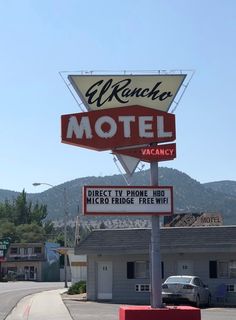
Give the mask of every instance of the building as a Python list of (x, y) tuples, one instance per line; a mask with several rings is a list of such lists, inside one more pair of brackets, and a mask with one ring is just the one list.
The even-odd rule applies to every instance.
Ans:
[(74, 284), (77, 282), (82, 281), (86, 281), (87, 279), (87, 256), (85, 255), (75, 255), (74, 253), (74, 249), (69, 249), (68, 253), (69, 261), (70, 276), (71, 283)]
[[(113, 230), (104, 229), (102, 230), (95, 230), (89, 234), (87, 238), (80, 242), (75, 249), (75, 254), (81, 255), (87, 254), (87, 296), (88, 300), (99, 300), (108, 299), (114, 302), (123, 303), (150, 303), (149, 251), (150, 247), (151, 229), (119, 229)], [(223, 284), (227, 287), (226, 303), (232, 305), (236, 305), (236, 226), (213, 226), (211, 227), (205, 227), (161, 228), (161, 256), (162, 276), (163, 282), (168, 276), (177, 274), (196, 275), (200, 277), (204, 283), (208, 285), (212, 295), (213, 304), (217, 302), (217, 290)]]
[(167, 227), (182, 227), (211, 226), (218, 226), (223, 225), (223, 218), (221, 214), (219, 213), (213, 213), (203, 212), (201, 213), (182, 213), (174, 214), (170, 216), (164, 216), (164, 226)]
[(60, 281), (59, 260), (59, 255), (56, 251), (60, 244), (45, 242), (47, 243), (11, 243), (4, 260), (1, 264), (1, 270), (2, 278), (9, 279), (39, 281)]

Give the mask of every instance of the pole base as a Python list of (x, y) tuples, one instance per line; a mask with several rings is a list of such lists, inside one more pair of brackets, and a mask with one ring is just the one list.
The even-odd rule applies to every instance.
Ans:
[(171, 320), (201, 320), (201, 316), (200, 309), (188, 306), (180, 306), (174, 307), (168, 306), (164, 308), (153, 308), (150, 306), (121, 306), (119, 310), (119, 320)]

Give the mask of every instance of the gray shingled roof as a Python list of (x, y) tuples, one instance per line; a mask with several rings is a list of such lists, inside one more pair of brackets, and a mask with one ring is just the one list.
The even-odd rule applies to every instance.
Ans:
[[(217, 226), (212, 227), (199, 227), (161, 228), (161, 250), (165, 251), (174, 250), (177, 248), (182, 248), (188, 250), (199, 250), (203, 248), (231, 248), (236, 250), (236, 226)], [(137, 252), (144, 253), (149, 252), (150, 241), (151, 237), (151, 229), (102, 229), (92, 231), (75, 249), (75, 254), (84, 254), (113, 253)]]

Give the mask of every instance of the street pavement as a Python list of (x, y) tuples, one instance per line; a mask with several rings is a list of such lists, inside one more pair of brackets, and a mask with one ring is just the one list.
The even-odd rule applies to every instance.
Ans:
[(73, 299), (73, 297), (70, 298), (72, 299), (64, 298), (63, 301), (64, 303), (67, 307), (73, 320), (118, 320), (119, 318), (119, 312), (120, 304), (107, 303), (103, 302), (99, 302), (85, 301)]
[[(68, 295), (65, 293), (66, 289), (58, 289), (56, 290), (46, 291), (27, 296), (21, 300), (7, 317), (6, 320), (81, 320), (119, 320), (119, 311), (120, 305), (118, 304), (86, 301), (86, 295)], [(236, 308), (210, 308), (201, 310), (201, 320), (236, 320)]]
[(56, 289), (58, 290), (45, 291), (31, 295), (25, 297), (21, 300), (19, 302), (9, 315), (7, 316), (6, 320), (55, 320), (55, 319), (60, 320), (70, 320), (72, 319), (68, 310), (62, 300), (61, 295), (67, 289)]

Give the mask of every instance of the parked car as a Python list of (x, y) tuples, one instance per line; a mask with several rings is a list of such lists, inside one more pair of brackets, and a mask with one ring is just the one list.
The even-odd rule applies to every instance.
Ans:
[(211, 299), (211, 295), (209, 290), (207, 286), (203, 284), (200, 278), (196, 276), (181, 275), (172, 276), (168, 277), (162, 285), (162, 296), (163, 302), (182, 302), (189, 303), (193, 304), (198, 307), (202, 305), (209, 306)]

